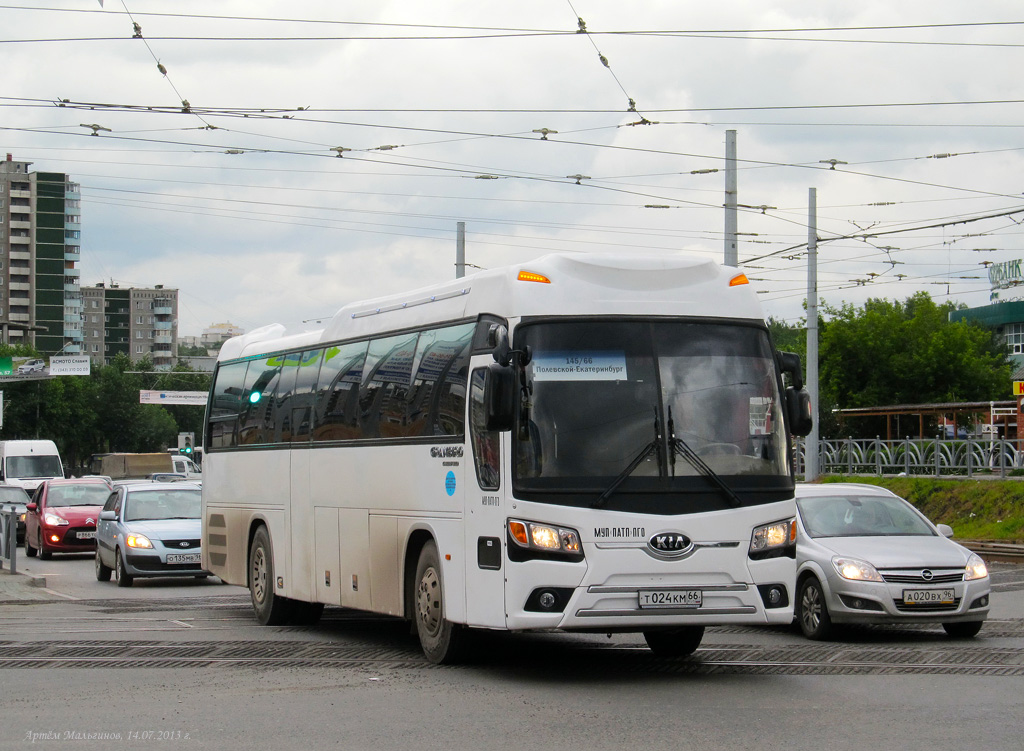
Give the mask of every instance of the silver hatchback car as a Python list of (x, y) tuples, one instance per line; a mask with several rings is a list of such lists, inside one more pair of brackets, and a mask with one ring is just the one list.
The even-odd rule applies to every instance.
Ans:
[(947, 525), (934, 525), (907, 501), (883, 488), (867, 484), (827, 483), (797, 485), (796, 495), (798, 511), (796, 620), (805, 636), (817, 640), (828, 638), (834, 623), (940, 623), (952, 637), (971, 637), (977, 634), (988, 614), (991, 587), (986, 565), (981, 557), (949, 539), (953, 532)]
[(95, 566), (97, 581), (109, 581), (113, 573), (118, 586), (130, 587), (136, 577), (206, 577), (210, 574), (201, 567), (201, 488), (196, 484), (184, 482), (134, 482), (117, 485), (101, 511), (97, 525)]

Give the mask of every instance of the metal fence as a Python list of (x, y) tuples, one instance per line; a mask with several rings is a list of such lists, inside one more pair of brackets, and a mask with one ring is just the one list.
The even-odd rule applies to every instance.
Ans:
[[(983, 438), (951, 439), (937, 437), (933, 439), (904, 439), (900, 440), (864, 439), (823, 439), (819, 441), (819, 469), (822, 474), (866, 475), (967, 476), (980, 475), (1004, 477), (1011, 474), (1024, 474), (1024, 440), (1007, 440)], [(797, 445), (797, 475), (804, 475), (806, 454), (806, 441), (800, 440)]]

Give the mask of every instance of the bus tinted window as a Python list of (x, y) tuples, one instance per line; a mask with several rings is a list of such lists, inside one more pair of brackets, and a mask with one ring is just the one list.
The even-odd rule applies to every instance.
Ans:
[(313, 432), (313, 441), (326, 441), (356, 439), (362, 436), (359, 420), (358, 397), (367, 345), (364, 341), (344, 345), (328, 347), (324, 352), (317, 383), (316, 402), (316, 416)]
[(270, 416), (271, 423), (268, 427), (267, 440), (274, 443), (291, 441), (290, 405), (293, 395), (300, 357), (300, 353), (289, 353), (280, 357), (281, 369), (273, 399), (273, 404)]
[(390, 437), (411, 435), (406, 407), (418, 334), (412, 334), (374, 340), (370, 342), (364, 373), (364, 380), (359, 399), (363, 437)]
[(467, 375), (471, 343), (475, 325), (471, 323), (438, 330), (421, 332), (419, 340), (416, 359), (416, 372), (408, 405), (409, 435), (463, 435)]
[(248, 363), (243, 361), (220, 366), (217, 371), (210, 407), (210, 425), (206, 445), (215, 448), (229, 447), (236, 444), (237, 419), (241, 409), (245, 379)]
[(240, 416), (237, 442), (241, 445), (248, 445), (266, 443), (272, 439), (272, 435), (268, 435), (267, 427), (273, 425), (272, 419), (274, 396), (281, 371), (281, 356), (274, 356), (250, 361), (243, 391), (246, 395)]
[[(312, 350), (290, 356), (294, 359), (294, 385), (290, 387), (292, 391), (283, 398), (278, 396), (276, 440), (284, 442), (293, 442), (308, 441), (311, 435), (312, 425), (312, 409), (317, 379), (323, 354), (323, 350)], [(286, 381), (283, 373), (278, 390), (279, 396)]]

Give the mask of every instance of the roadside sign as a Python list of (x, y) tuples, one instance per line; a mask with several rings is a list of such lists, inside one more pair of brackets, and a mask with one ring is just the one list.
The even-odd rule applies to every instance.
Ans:
[(1024, 381), (1013, 381), (1013, 392), (1015, 396), (1019, 396), (1024, 395)]
[(0, 376), (8, 376), (13, 375), (13, 361), (12, 357), (0, 357)]
[(172, 404), (183, 405), (206, 406), (208, 393), (204, 391), (168, 391), (140, 390), (140, 404)]
[(90, 375), (90, 358), (87, 356), (52, 356), (50, 359), (49, 371), (51, 376), (64, 375)]

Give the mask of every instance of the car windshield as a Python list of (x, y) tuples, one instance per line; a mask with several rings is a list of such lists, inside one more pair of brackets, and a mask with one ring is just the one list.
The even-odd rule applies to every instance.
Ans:
[(27, 493), (23, 488), (10, 486), (11, 487), (0, 487), (0, 504), (9, 503), (13, 503), (24, 504), (28, 502), (29, 498)]
[(804, 528), (811, 537), (888, 536), (934, 536), (935, 532), (909, 503), (897, 497), (854, 495), (829, 495), (817, 497), (798, 498), (797, 503)]
[[(755, 326), (675, 320), (589, 320), (527, 323), (517, 328), (517, 348), (529, 345), (533, 356), (525, 371), (527, 400), (520, 412), (516, 440), (515, 480), (521, 490), (563, 492), (574, 489), (595, 489), (598, 494), (617, 482), (609, 507), (628, 503), (621, 495), (701, 490), (716, 497), (723, 507), (737, 503), (713, 481), (716, 477), (735, 489), (777, 487), (789, 482), (785, 430), (781, 413), (777, 371), (767, 332)], [(758, 502), (743, 492), (743, 503)]]
[(52, 455), (37, 455), (15, 456), (8, 457), (6, 461), (6, 476), (9, 477), (22, 479), (64, 477), (59, 457)]
[(103, 506), (110, 493), (110, 489), (107, 485), (98, 483), (75, 484), (52, 486), (47, 490), (46, 505), (50, 507), (95, 506)]
[(178, 519), (199, 519), (201, 511), (201, 494), (200, 490), (184, 488), (169, 489), (139, 490), (129, 493), (125, 502), (124, 521), (132, 521)]

